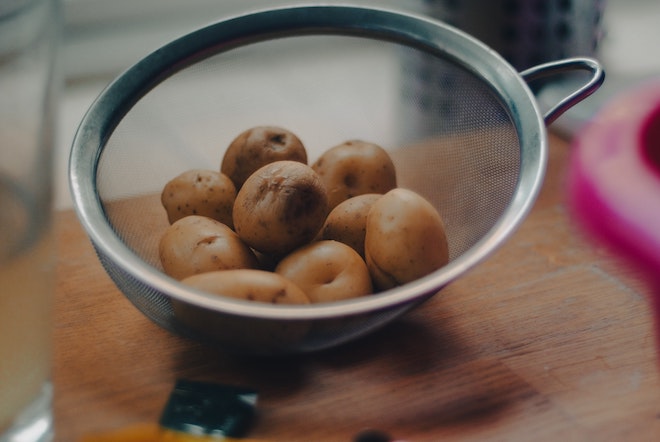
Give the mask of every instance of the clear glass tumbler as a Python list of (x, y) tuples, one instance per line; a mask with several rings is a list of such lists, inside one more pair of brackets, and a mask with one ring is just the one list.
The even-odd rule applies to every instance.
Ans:
[(0, 442), (33, 441), (47, 441), (53, 438), (51, 371), (52, 305), (53, 301), (55, 252), (52, 234), (52, 160), (58, 79), (56, 64), (60, 25), (60, 8), (57, 0), (0, 0)]

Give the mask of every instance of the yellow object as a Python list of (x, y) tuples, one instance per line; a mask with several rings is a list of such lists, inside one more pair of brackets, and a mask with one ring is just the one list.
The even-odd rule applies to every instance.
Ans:
[(84, 436), (77, 442), (266, 442), (255, 439), (240, 439), (224, 437), (223, 436), (193, 435), (165, 429), (156, 424), (147, 423), (143, 424), (137, 424), (120, 429), (102, 433)]

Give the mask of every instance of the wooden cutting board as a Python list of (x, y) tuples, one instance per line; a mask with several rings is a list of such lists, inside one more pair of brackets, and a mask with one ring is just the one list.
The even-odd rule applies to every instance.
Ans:
[(250, 436), (273, 441), (347, 441), (366, 428), (380, 429), (403, 441), (649, 441), (660, 440), (660, 382), (653, 325), (647, 299), (648, 289), (637, 274), (600, 249), (587, 243), (571, 224), (564, 202), (564, 174), (569, 148), (562, 140), (552, 137), (549, 168), (543, 190), (531, 214), (512, 238), (493, 256), (406, 317), (365, 339), (322, 353), (275, 359), (242, 358), (171, 335), (144, 317), (120, 293), (103, 270), (74, 213), (66, 210), (57, 214), (59, 253), (54, 363), (56, 442), (73, 442), (85, 435), (158, 419), (176, 379), (182, 378), (253, 387), (259, 391), (258, 418)]

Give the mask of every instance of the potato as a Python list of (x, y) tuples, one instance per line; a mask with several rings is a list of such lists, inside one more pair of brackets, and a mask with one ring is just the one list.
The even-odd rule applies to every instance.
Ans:
[(418, 279), (444, 266), (448, 261), (448, 244), (443, 222), (438, 212), (426, 199), (414, 192), (403, 188), (398, 188), (388, 192), (374, 203), (367, 217), (365, 243), (365, 254), (367, 265), (377, 288), (384, 290)]
[(239, 190), (251, 174), (261, 167), (274, 161), (287, 160), (296, 161), (307, 164), (307, 153), (303, 144), (295, 134), (283, 128), (271, 126), (258, 126), (247, 130), (238, 135), (229, 145), (222, 159), (220, 171), (229, 176)]
[(375, 144), (357, 140), (351, 140), (331, 148), (326, 151), (312, 164), (312, 168), (318, 173), (327, 189), (329, 206), (331, 210), (342, 202), (352, 197), (369, 193), (377, 193), (384, 194), (397, 186), (395, 167), (388, 153), (381, 147)]
[(185, 278), (180, 282), (206, 292), (244, 300), (276, 304), (310, 304), (309, 298), (299, 287), (289, 280), (278, 274), (271, 272), (255, 269), (238, 269), (232, 270), (215, 271), (195, 275)]
[(281, 275), (294, 283), (304, 291), (313, 303), (331, 302), (363, 296), (372, 293), (372, 287), (371, 278), (365, 262), (352, 247), (337, 241), (325, 240), (311, 243), (293, 252), (280, 261), (275, 270), (276, 273)]
[(159, 244), (159, 257), (165, 273), (177, 279), (181, 279), (195, 274), (218, 270), (252, 268), (258, 268), (258, 261), (251, 249), (241, 241), (237, 234), (226, 225), (210, 218), (196, 215), (192, 215), (183, 218), (170, 225), (161, 238)]
[(337, 205), (329, 214), (319, 235), (319, 239), (339, 241), (350, 246), (364, 259), (364, 242), (366, 231), (366, 221), (368, 212), (375, 201), (381, 197), (381, 194), (365, 194), (350, 198)]
[[(310, 320), (289, 320), (243, 317), (199, 307), (172, 298), (172, 306), (176, 319), (188, 332), (206, 339), (211, 339), (234, 351), (265, 355), (281, 353), (299, 345), (310, 330)], [(201, 274), (186, 278), (182, 282), (214, 295), (224, 296), (251, 301), (284, 305), (305, 305), (310, 303), (308, 297), (294, 284), (277, 274), (260, 270), (225, 270)]]
[(164, 187), (161, 194), (161, 202), (166, 211), (170, 224), (188, 215), (201, 215), (215, 219), (233, 228), (232, 212), (234, 201), (237, 193), (235, 186), (228, 176), (219, 172), (208, 170), (194, 169), (185, 172), (170, 180)]
[(307, 165), (293, 161), (278, 161), (264, 166), (251, 175), (238, 192), (233, 210), (235, 230), (243, 241), (256, 250), (265, 254), (281, 256), (314, 239), (322, 226), (328, 212), (326, 191), (318, 175)]

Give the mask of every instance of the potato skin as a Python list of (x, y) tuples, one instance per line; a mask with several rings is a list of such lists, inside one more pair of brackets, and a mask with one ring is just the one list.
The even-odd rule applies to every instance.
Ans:
[(291, 131), (275, 126), (256, 126), (241, 133), (230, 143), (222, 159), (220, 171), (230, 177), (237, 189), (240, 189), (249, 176), (261, 167), (274, 161), (289, 160), (307, 164), (307, 152), (301, 140)]
[[(187, 332), (205, 339), (210, 339), (221, 344), (226, 349), (239, 353), (263, 355), (279, 354), (290, 351), (302, 342), (310, 329), (310, 320), (285, 320), (258, 318), (249, 318), (228, 313), (226, 314), (172, 298), (172, 308), (177, 321)], [(282, 305), (306, 305), (310, 303), (306, 295), (291, 282), (274, 273), (260, 270), (226, 270), (200, 274), (184, 279), (183, 283), (214, 295), (244, 300)]]
[(379, 194), (363, 194), (348, 199), (337, 205), (329, 214), (319, 235), (319, 239), (339, 241), (350, 246), (364, 259), (364, 243), (366, 232), (366, 222), (368, 213), (373, 204), (383, 195)]
[(375, 144), (359, 140), (350, 140), (326, 150), (311, 166), (318, 173), (327, 189), (330, 210), (340, 203), (352, 197), (369, 193), (378, 193), (383, 194), (397, 187), (395, 167), (388, 153), (381, 147)]
[(210, 218), (196, 215), (192, 215), (183, 218), (170, 225), (161, 238), (159, 245), (159, 257), (165, 273), (177, 279), (182, 279), (195, 274), (218, 270), (250, 268), (257, 268), (259, 264), (252, 250), (242, 242), (236, 233), (224, 224)]
[(228, 176), (217, 171), (198, 169), (193, 169), (182, 173), (166, 183), (161, 193), (161, 202), (167, 213), (169, 223), (171, 224), (185, 216), (194, 215), (206, 216), (217, 220), (233, 228), (232, 210), (237, 191), (235, 185)]
[(374, 203), (368, 215), (365, 240), (365, 253), (367, 265), (377, 288), (383, 290), (407, 283), (424, 276), (444, 266), (448, 261), (448, 244), (443, 222), (438, 212), (426, 199), (414, 192), (403, 188), (397, 188), (387, 193)]
[(358, 297), (371, 294), (373, 289), (370, 275), (365, 262), (351, 247), (338, 241), (326, 240), (311, 243), (293, 252), (287, 256), (277, 265), (275, 272), (293, 282), (303, 290), (313, 303), (331, 302)]
[(262, 167), (250, 176), (238, 193), (233, 210), (235, 230), (242, 240), (259, 252), (280, 257), (315, 238), (323, 224), (328, 211), (326, 191), (318, 175), (307, 165), (293, 161), (277, 161)]
[(192, 287), (214, 294), (251, 301), (275, 304), (310, 304), (309, 298), (299, 287), (289, 280), (276, 273), (255, 269), (235, 269), (209, 272), (195, 275), (185, 278), (181, 282)]

